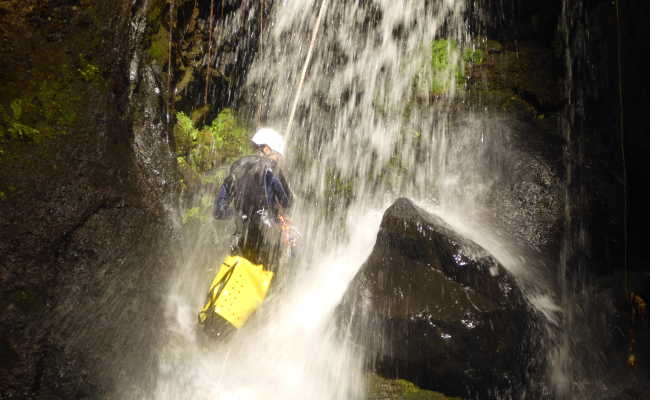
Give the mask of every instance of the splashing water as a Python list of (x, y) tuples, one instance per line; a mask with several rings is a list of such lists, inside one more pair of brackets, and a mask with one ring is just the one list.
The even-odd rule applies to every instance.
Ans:
[[(333, 314), (346, 289), (372, 249), (383, 210), (398, 196), (408, 196), (445, 219), (460, 232), (486, 248), (521, 282), (531, 302), (553, 323), (559, 312), (538, 269), (524, 256), (527, 252), (491, 231), (489, 221), (479, 227), (484, 203), (499, 175), (486, 164), (494, 154), (507, 152), (498, 137), (485, 137), (484, 121), (478, 115), (464, 115), (464, 129), (450, 129), (450, 109), (457, 92), (456, 76), (462, 49), (472, 45), (465, 18), (465, 0), (421, 1), (378, 0), (372, 2), (330, 1), (314, 44), (313, 54), (299, 99), (285, 166), (298, 197), (292, 217), (304, 235), (300, 256), (284, 264), (274, 282), (279, 287), (252, 320), (226, 343), (207, 348), (197, 341), (195, 319), (207, 285), (204, 271), (191, 259), (185, 260), (168, 297), (166, 323), (168, 332), (164, 341), (155, 398), (184, 399), (355, 399), (364, 397), (364, 356), (334, 322)], [(279, 128), (286, 125), (299, 82), (320, 4), (314, 0), (286, 0), (275, 4), (269, 30), (262, 35), (263, 48), (251, 69), (245, 90), (256, 118)], [(448, 40), (449, 65), (434, 78), (431, 71), (431, 43), (440, 37)], [(429, 93), (434, 79), (444, 79), (447, 89), (433, 102), (420, 93)], [(507, 131), (506, 125), (496, 130)]]
[(226, 342), (214, 347), (198, 341), (195, 330), (196, 311), (199, 307), (195, 290), (179, 282), (172, 290), (168, 303), (168, 325), (171, 329), (164, 348), (155, 398), (166, 399), (258, 399), (262, 398), (295, 399), (354, 399), (363, 397), (362, 357), (332, 321), (333, 312), (358, 268), (369, 254), (381, 219), (381, 211), (367, 211), (350, 223), (349, 240), (330, 252), (314, 254), (311, 267), (293, 269), (291, 277), (275, 277), (287, 283), (276, 297), (272, 296), (251, 320)]

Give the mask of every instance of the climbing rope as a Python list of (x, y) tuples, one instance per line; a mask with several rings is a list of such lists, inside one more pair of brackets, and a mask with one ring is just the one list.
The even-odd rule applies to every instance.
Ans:
[(173, 41), (174, 21), (174, 0), (170, 0), (169, 23), (169, 33), (168, 56), (168, 65), (167, 88), (168, 92), (167, 99), (167, 122), (170, 123), (170, 115), (173, 115), (174, 97), (172, 89), (172, 45)]
[(322, 18), (326, 11), (329, 0), (323, 0), (319, 12), (312, 34), (310, 45), (308, 51), (302, 71), (301, 76), (294, 101), (291, 110), (285, 133), (285, 138), (289, 137), (294, 116), (301, 93), (308, 66), (310, 61)]
[(210, 8), (209, 23), (209, 36), (208, 43), (207, 64), (205, 84), (204, 93), (204, 105), (207, 105), (208, 101), (209, 86), (211, 70), (212, 49), (213, 35), (213, 20), (214, 0), (211, 0)]

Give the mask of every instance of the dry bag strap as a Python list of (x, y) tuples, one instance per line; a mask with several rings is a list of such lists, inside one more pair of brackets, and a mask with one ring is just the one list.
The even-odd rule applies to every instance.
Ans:
[(218, 291), (214, 297), (216, 299), (218, 298), (232, 276), (235, 268), (238, 264), (240, 262), (236, 261), (233, 265), (229, 265), (224, 262), (223, 264), (230, 268), (227, 273), (225, 273), (223, 277), (217, 282), (217, 285), (221, 285)]

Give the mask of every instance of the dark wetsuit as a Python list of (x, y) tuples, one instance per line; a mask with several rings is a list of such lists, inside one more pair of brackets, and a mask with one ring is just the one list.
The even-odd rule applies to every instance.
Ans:
[[(275, 161), (261, 155), (249, 155), (238, 160), (231, 166), (229, 174), (220, 188), (214, 204), (214, 217), (218, 219), (224, 219), (237, 214), (242, 221), (237, 233), (239, 237), (233, 252), (240, 254), (254, 263), (263, 264), (271, 269), (275, 267), (280, 254), (280, 229), (278, 225), (279, 210), (291, 207), (293, 200), (293, 195), (282, 172)], [(230, 207), (231, 202), (234, 210)]]

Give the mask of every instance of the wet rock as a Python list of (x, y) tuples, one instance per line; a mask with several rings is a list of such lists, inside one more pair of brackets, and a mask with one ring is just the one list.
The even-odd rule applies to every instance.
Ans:
[(19, 359), (18, 355), (13, 349), (9, 341), (4, 338), (0, 338), (0, 359), (4, 360), (0, 363), (0, 368), (7, 369), (12, 369), (17, 363)]
[[(477, 157), (481, 165), (478, 169), (482, 184), (490, 186), (489, 193), (481, 199), (493, 210), (497, 226), (522, 243), (551, 259), (559, 253), (564, 215), (564, 174), (562, 157), (564, 144), (560, 119), (564, 103), (560, 83), (555, 77), (562, 72), (560, 57), (553, 49), (533, 42), (511, 44), (506, 42), (499, 52), (488, 51), (483, 63), (472, 66), (471, 78), (468, 82), (464, 110), (470, 112), (470, 117), (459, 118), (454, 129), (460, 131), (469, 129), (484, 132), (479, 141), (476, 137), (466, 147), (493, 149), (485, 152), (487, 157)], [(485, 45), (488, 49), (496, 46), (495, 42), (487, 40)]]
[(556, 76), (562, 73), (562, 67), (560, 54), (535, 42), (518, 43), (514, 45), (510, 43), (502, 43), (491, 40), (479, 41), (478, 47), (482, 49), (484, 56), (480, 63), (469, 64), (469, 81), (467, 82), (468, 96), (473, 101), (481, 103), (489, 109), (498, 110), (506, 110), (511, 113), (524, 115), (528, 114), (542, 120), (548, 116), (561, 112), (563, 101), (561, 81), (556, 80)]
[(472, 396), (514, 389), (523, 383), (528, 369), (527, 351), (531, 340), (531, 313), (514, 280), (491, 255), (474, 243), (456, 234), (443, 220), (417, 207), (408, 199), (400, 198), (385, 212), (374, 249), (351, 287), (347, 302), (364, 308), (354, 326), (360, 329), (362, 341), (376, 357), (376, 370), (386, 377), (407, 379), (422, 387), (457, 396)]
[(30, 32), (19, 47), (0, 50), (7, 63), (0, 66), (0, 74), (8, 89), (0, 94), (0, 106), (4, 111), (17, 97), (21, 102), (23, 123), (37, 127), (42, 136), (13, 138), (0, 134), (0, 331), (0, 398), (127, 398), (132, 384), (146, 387), (157, 355), (153, 350), (160, 331), (161, 291), (166, 282), (166, 271), (173, 263), (168, 246), (174, 231), (164, 216), (164, 206), (176, 182), (166, 127), (163, 98), (155, 91), (157, 83), (148, 67), (129, 68), (133, 59), (142, 59), (143, 37), (131, 34), (131, 17), (147, 4), (124, 1), (102, 4), (83, 1), (74, 14), (58, 7), (59, 1), (43, 2), (28, 1), (13, 14), (1, 15), (2, 21), (14, 20), (0, 37), (23, 38), (23, 32)]
[[(466, 62), (466, 78), (449, 111), (449, 118), (439, 118), (432, 123), (436, 131), (450, 132), (448, 138), (441, 139), (445, 145), (445, 153), (440, 163), (444, 168), (437, 167), (431, 173), (445, 176), (424, 196), (434, 198), (446, 207), (473, 211), (480, 215), (481, 223), (489, 224), (498, 231), (551, 260), (557, 259), (563, 236), (565, 174), (562, 157), (565, 143), (562, 135), (561, 114), (565, 105), (560, 83), (556, 78), (561, 72), (558, 57), (551, 48), (532, 42), (523, 43), (501, 42), (483, 38), (477, 40), (472, 62)], [(413, 105), (419, 115), (435, 114), (442, 103), (440, 98), (433, 98)], [(417, 159), (417, 163), (426, 165), (429, 156)], [(423, 126), (416, 128), (426, 132), (430, 127)]]
[[(456, 140), (450, 144), (447, 169), (452, 181), (441, 195), (454, 199), (468, 199), (469, 203), (459, 207), (471, 209), (479, 205), (485, 209), (484, 221), (511, 238), (550, 259), (556, 258), (561, 244), (564, 215), (562, 152), (562, 139), (545, 130), (544, 126), (528, 118), (520, 118), (515, 115), (496, 112), (470, 113), (456, 117), (453, 124)], [(471, 194), (467, 194), (464, 190), (470, 190)], [(474, 133), (481, 132), (481, 136)], [(473, 153), (473, 157), (466, 156)]]

